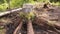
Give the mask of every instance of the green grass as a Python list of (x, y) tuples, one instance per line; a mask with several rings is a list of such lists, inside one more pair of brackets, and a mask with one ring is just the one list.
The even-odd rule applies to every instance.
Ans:
[(0, 11), (5, 11), (8, 6), (8, 4), (6, 3), (2, 4), (0, 6)]

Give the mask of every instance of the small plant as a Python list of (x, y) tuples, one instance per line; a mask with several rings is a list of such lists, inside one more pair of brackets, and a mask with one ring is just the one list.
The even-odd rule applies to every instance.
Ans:
[(35, 16), (34, 12), (32, 11), (33, 12), (26, 13), (20, 12), (20, 16), (25, 19), (29, 20), (32, 19), (32, 21)]
[(5, 11), (8, 6), (8, 4), (6, 3), (2, 4), (0, 6), (0, 11)]

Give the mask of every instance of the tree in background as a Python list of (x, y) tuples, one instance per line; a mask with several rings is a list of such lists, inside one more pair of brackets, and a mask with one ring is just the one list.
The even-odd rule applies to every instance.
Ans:
[(34, 1), (32, 0), (17, 0), (19, 1), (15, 0), (11, 0), (10, 4), (11, 8), (17, 7), (21, 7), (24, 3), (32, 3)]
[(60, 0), (50, 0), (50, 2), (54, 2), (57, 3), (55, 2), (60, 2)]

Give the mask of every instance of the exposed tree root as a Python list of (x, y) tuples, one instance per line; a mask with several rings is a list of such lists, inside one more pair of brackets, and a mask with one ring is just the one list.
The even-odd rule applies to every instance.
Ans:
[[(21, 29), (23, 22), (21, 21), (19, 25), (17, 27), (13, 33), (13, 34), (17, 34), (18, 30), (22, 30)], [(20, 31), (20, 33), (21, 33), (21, 32)]]
[(27, 24), (27, 34), (34, 34), (34, 32), (31, 20), (29, 20)]

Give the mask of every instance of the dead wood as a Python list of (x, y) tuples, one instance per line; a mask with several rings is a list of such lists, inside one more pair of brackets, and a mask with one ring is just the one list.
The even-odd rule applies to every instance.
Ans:
[(17, 8), (19, 9), (15, 9), (13, 10), (7, 11), (0, 13), (0, 17), (14, 12), (19, 12), (23, 9), (21, 8)]
[[(19, 25), (18, 25), (13, 33), (13, 34), (17, 34), (18, 30), (22, 30), (21, 29), (23, 22), (21, 21)], [(20, 31), (20, 33), (21, 33), (21, 32)]]

